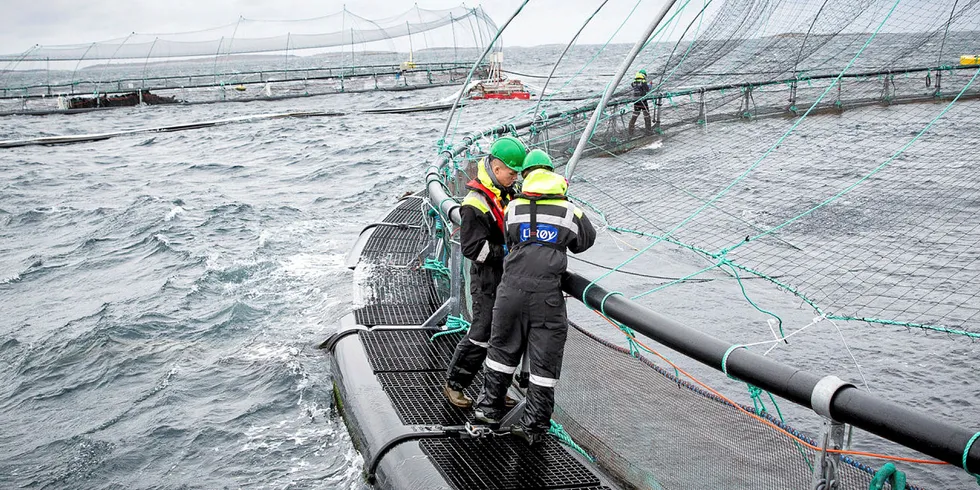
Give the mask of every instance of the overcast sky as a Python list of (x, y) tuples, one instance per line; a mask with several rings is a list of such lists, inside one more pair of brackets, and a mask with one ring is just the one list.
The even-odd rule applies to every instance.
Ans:
[[(7, 0), (0, 22), (0, 54), (21, 53), (36, 45), (78, 44), (124, 37), (131, 33), (172, 33), (204, 29), (234, 23), (240, 16), (257, 20), (306, 19), (336, 13), (346, 7), (349, 11), (370, 19), (387, 17), (414, 8), (415, 0), (347, 0), (339, 1), (287, 0), (89, 0), (80, 3), (76, 0)], [(507, 30), (504, 39), (504, 46), (529, 46), (567, 42), (601, 0), (531, 0)], [(636, 0), (611, 0), (581, 38), (581, 43), (604, 43), (636, 4)], [(633, 42), (644, 26), (661, 6), (664, 0), (641, 0), (639, 9), (616, 38), (615, 42)], [(501, 26), (520, 4), (521, 0), (490, 0), (482, 7)], [(425, 9), (440, 9), (460, 6), (460, 0), (419, 0), (418, 6)], [(472, 0), (467, 6), (476, 6)]]

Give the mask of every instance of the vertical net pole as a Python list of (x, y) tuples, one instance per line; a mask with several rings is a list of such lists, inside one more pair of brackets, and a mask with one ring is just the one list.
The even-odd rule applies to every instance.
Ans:
[[(112, 55), (106, 62), (101, 73), (100, 74), (96, 83), (95, 92), (96, 97), (98, 98), (100, 88), (108, 68), (118, 52), (122, 47), (135, 33), (132, 33), (126, 37), (122, 43), (121, 42), (114, 51)], [(121, 87), (117, 87), (117, 89)]]
[(146, 73), (148, 66), (148, 61), (151, 55), (156, 43), (159, 38), (156, 36), (150, 48), (144, 61), (144, 66), (141, 75), (141, 89), (146, 89)]
[(290, 38), (290, 34), (291, 33), (287, 32), (286, 45), (284, 60), (284, 67), (283, 80), (287, 82), (289, 77), (288, 72), (288, 53)]
[(956, 9), (959, 0), (955, 0), (952, 8), (950, 14), (949, 18), (946, 24), (943, 38), (941, 44), (937, 60), (936, 66), (939, 67), (943, 66), (942, 59), (945, 43), (947, 39), (949, 31), (949, 28), (953, 20)]
[(450, 11), (450, 17), (451, 21), (450, 24), (453, 38), (454, 58), (453, 60), (454, 70), (457, 63), (457, 44), (455, 32), (455, 21), (452, 13)]
[(656, 17), (648, 26), (645, 32), (637, 41), (621, 65), (614, 78), (607, 86), (605, 91), (580, 138), (573, 154), (566, 165), (566, 178), (571, 179), (576, 165), (581, 156), (602, 113), (611, 96), (636, 57), (667, 13), (675, 5), (676, 0), (669, 0), (664, 6)]
[[(213, 83), (216, 84), (218, 83), (216, 66), (218, 57), (220, 53), (221, 46), (223, 43), (224, 36), (222, 36), (219, 41), (218, 47), (215, 54), (215, 58), (212, 71), (213, 77)], [(223, 80), (222, 83), (223, 86)]]
[(413, 61), (414, 57), (413, 51), (414, 52), (412, 41), (412, 34), (409, 22), (407, 21), (406, 20), (406, 25), (408, 34), (408, 38), (410, 45), (410, 51), (409, 62)]
[(480, 41), (477, 40), (477, 31), (473, 24), (473, 20), (475, 9), (474, 9), (467, 15), (467, 19), (470, 27), (470, 32), (473, 38), (475, 47), (478, 49), (482, 49), (482, 45)]
[[(227, 63), (231, 55), (232, 46), (239, 27), (244, 18), (240, 16), (233, 31), (228, 47), (226, 49), (226, 56), (225, 60), (227, 65)], [(216, 71), (216, 66), (218, 59), (216, 56), (215, 63), (215, 69)], [(219, 47), (219, 53), (220, 51), (220, 45)]]
[[(345, 24), (346, 16), (346, 4), (344, 4), (341, 14), (341, 25), (342, 23), (341, 33), (344, 33), (346, 30), (346, 22)], [(345, 57), (345, 52), (344, 54), (343, 50), (341, 46), (341, 69), (343, 65), (343, 57)], [(343, 78), (341, 78), (341, 83), (343, 83)]]
[[(415, 7), (417, 12), (418, 18), (419, 16), (420, 26), (425, 23), (424, 22), (422, 18), (420, 10), (417, 3), (415, 3)], [(427, 38), (425, 30), (422, 31), (423, 37), (423, 41), (426, 48), (427, 49), (429, 48), (427, 40)]]

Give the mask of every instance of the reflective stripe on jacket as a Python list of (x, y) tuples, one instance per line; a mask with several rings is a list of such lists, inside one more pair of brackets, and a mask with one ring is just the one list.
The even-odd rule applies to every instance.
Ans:
[(463, 255), (477, 265), (487, 265), (498, 268), (502, 267), (504, 238), (504, 209), (510, 196), (496, 187), (492, 182), (482, 161), (478, 165), (477, 178), (466, 185), (470, 190), (464, 199), (460, 208), (461, 222), (460, 238)]

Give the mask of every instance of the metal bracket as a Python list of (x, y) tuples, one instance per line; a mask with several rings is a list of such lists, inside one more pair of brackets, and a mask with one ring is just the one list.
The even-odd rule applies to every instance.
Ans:
[(698, 122), (706, 126), (707, 124), (707, 115), (705, 95), (706, 91), (705, 92), (704, 86), (698, 89), (699, 96), (699, 100), (698, 104), (699, 108)]
[(501, 418), (498, 431), (509, 432), (511, 428), (518, 424), (520, 418), (522, 417), (526, 403), (526, 398), (524, 398)]
[(461, 312), (462, 303), (461, 299), (462, 289), (462, 276), (463, 258), (461, 250), (461, 244), (457, 241), (450, 241), (451, 247), (450, 263), (451, 273), (451, 278), (450, 282), (451, 288), (447, 311), (449, 315), (459, 317)]
[(452, 299), (446, 301), (427, 319), (421, 324), (421, 327), (436, 327), (446, 318), (449, 313), (452, 306)]
[(752, 86), (745, 86), (743, 94), (742, 101), (740, 102), (739, 117), (746, 118), (751, 118), (752, 114), (750, 111), (751, 106), (754, 105), (753, 88)]
[(813, 477), (811, 486), (812, 490), (835, 490), (839, 488), (837, 474), (839, 458), (836, 453), (827, 453), (828, 449), (838, 450), (842, 448), (845, 431), (844, 424), (825, 417), (821, 439), (820, 461), (814, 467)]
[(658, 95), (655, 99), (654, 107), (653, 122), (653, 131), (657, 133), (661, 133), (661, 120), (663, 101), (663, 95)]
[(831, 404), (833, 398), (839, 390), (853, 385), (844, 381), (833, 375), (829, 375), (819, 380), (811, 392), (811, 406), (814, 411), (825, 418), (831, 419), (833, 418), (830, 412)]

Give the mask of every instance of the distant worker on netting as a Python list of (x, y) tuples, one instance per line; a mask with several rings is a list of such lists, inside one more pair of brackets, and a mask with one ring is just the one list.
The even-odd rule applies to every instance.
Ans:
[(632, 116), (630, 120), (628, 128), (629, 138), (632, 139), (636, 121), (641, 111), (644, 115), (644, 119), (646, 130), (648, 134), (652, 132), (651, 119), (648, 103), (648, 99), (644, 98), (652, 89), (645, 79), (647, 75), (645, 70), (641, 70), (636, 73), (632, 86), (632, 96), (637, 99), (634, 103)]
[(460, 207), (461, 225), (460, 238), (463, 255), (472, 262), (470, 291), (472, 302), (472, 322), (467, 333), (457, 346), (449, 366), (444, 393), (450, 403), (458, 407), (469, 408), (474, 402), (463, 392), (472, 382), (486, 358), (497, 288), (502, 279), (504, 254), (504, 215), (507, 204), (513, 196), (513, 187), (527, 152), (525, 145), (516, 137), (506, 136), (498, 139), (492, 144), (489, 155), (477, 164), (477, 178), (466, 184), (469, 190)]
[(566, 198), (567, 180), (555, 172), (551, 158), (542, 150), (532, 150), (526, 157), (523, 168), (524, 181), (521, 192), (509, 205), (506, 215), (506, 241), (510, 251), (505, 260), (504, 275), (497, 293), (489, 351), (486, 361), (484, 386), (477, 403), (475, 419), (480, 422), (496, 425), (504, 415), (506, 393), (526, 348), (530, 367), (529, 382), (523, 416), (511, 432), (533, 445), (544, 437), (549, 429), (555, 398), (554, 390), (559, 378), (568, 326), (561, 279), (567, 268), (567, 252), (580, 253), (592, 246), (597, 234), (585, 214)]

